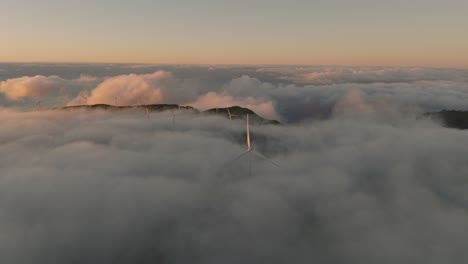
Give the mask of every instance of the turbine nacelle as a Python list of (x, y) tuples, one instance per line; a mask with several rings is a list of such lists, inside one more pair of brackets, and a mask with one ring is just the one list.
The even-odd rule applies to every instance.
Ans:
[(279, 167), (280, 166), (271, 161), (263, 155), (260, 153), (254, 150), (254, 148), (251, 144), (250, 131), (249, 119), (249, 115), (247, 113), (246, 120), (246, 140), (247, 150), (235, 159), (232, 161), (235, 161), (241, 158), (247, 154), (249, 155), (249, 176), (251, 176), (252, 160), (252, 153), (265, 160), (270, 162), (272, 164), (277, 167)]

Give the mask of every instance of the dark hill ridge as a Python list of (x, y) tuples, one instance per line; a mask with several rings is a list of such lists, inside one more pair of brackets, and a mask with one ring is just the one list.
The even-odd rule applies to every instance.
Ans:
[(224, 108), (217, 108), (209, 109), (203, 112), (203, 113), (215, 115), (219, 115), (224, 116), (229, 119), (229, 112), (231, 115), (232, 119), (245, 119), (246, 115), (249, 114), (249, 119), (252, 123), (257, 124), (273, 124), (277, 125), (281, 123), (280, 122), (276, 120), (269, 120), (261, 117), (251, 110), (250, 109), (237, 106), (230, 106), (232, 107)]
[(114, 111), (121, 110), (138, 109), (142, 109), (146, 110), (147, 109), (152, 112), (173, 111), (177, 110), (192, 111), (198, 113), (198, 110), (190, 106), (180, 106), (176, 104), (154, 104), (144, 105), (122, 106), (118, 106), (103, 104), (96, 104), (94, 105), (86, 105), (68, 106), (56, 108), (52, 108), (52, 110), (107, 110)]
[(69, 106), (53, 108), (48, 110), (66, 110), (70, 111), (77, 110), (102, 110), (111, 111), (134, 110), (142, 110), (146, 111), (146, 109), (151, 112), (176, 111), (186, 111), (190, 112), (194, 114), (202, 114), (219, 115), (225, 117), (229, 119), (228, 108), (232, 115), (232, 119), (245, 119), (246, 115), (249, 114), (249, 118), (252, 124), (272, 124), (276, 125), (281, 123), (279, 121), (266, 119), (258, 115), (253, 111), (247, 108), (236, 106), (225, 108), (215, 108), (211, 109), (201, 112), (193, 107), (191, 106), (183, 106), (175, 104), (154, 104), (144, 105), (122, 106), (118, 106), (103, 104), (96, 104), (94, 105), (85, 105)]
[(430, 112), (423, 114), (423, 117), (425, 117), (441, 122), (443, 126), (450, 128), (464, 129), (468, 129), (468, 111), (448, 110), (441, 110), (443, 111), (435, 112)]
[[(219, 115), (229, 119), (228, 109), (232, 116), (232, 119), (244, 119), (248, 113), (252, 124), (275, 124), (273, 125), (281, 124), (279, 121), (266, 119), (258, 115), (252, 110), (238, 106), (233, 106), (226, 108), (215, 108), (204, 111), (200, 111), (191, 106), (183, 106), (175, 104), (152, 104), (144, 105), (122, 106), (118, 106), (103, 104), (97, 104), (93, 105), (81, 105), (73, 106), (57, 107), (44, 110), (106, 110), (110, 111), (131, 110), (139, 110), (146, 111), (146, 109), (151, 112), (176, 111), (187, 111), (196, 114), (202, 114)], [(417, 118), (429, 118), (441, 123), (444, 126), (450, 128), (462, 129), (463, 130), (468, 129), (468, 111), (452, 110), (443, 110), (436, 112), (428, 112), (421, 115)]]

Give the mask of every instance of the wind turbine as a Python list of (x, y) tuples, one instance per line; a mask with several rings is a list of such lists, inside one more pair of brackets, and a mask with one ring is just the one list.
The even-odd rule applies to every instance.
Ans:
[[(187, 111), (187, 106), (177, 105), (177, 110), (174, 110), (174, 108), (171, 108), (170, 110), (172, 118), (172, 126), (174, 130), (175, 124), (175, 117), (180, 114), (181, 114), (181, 111)], [(176, 113), (177, 111), (177, 115)]]
[(142, 105), (141, 100), (138, 100), (137, 103), (137, 109), (141, 109), (142, 107)]
[[(237, 115), (231, 114), (231, 113), (229, 109), (230, 108), (226, 108), (229, 116), (229, 118), (232, 122), (232, 117), (237, 117)], [(248, 119), (248, 113), (247, 115), (247, 121)]]
[(173, 110), (171, 108), (171, 112), (170, 110), (172, 117), (172, 127), (174, 130), (175, 124), (175, 116), (176, 116)]
[(149, 119), (149, 110), (147, 105), (143, 105), (141, 100), (138, 100), (137, 103), (137, 109), (143, 110), (141, 109), (145, 108), (145, 112), (148, 119)]
[(277, 164), (267, 159), (265, 156), (258, 152), (254, 150), (253, 146), (251, 144), (250, 135), (249, 116), (247, 113), (246, 124), (246, 141), (247, 149), (245, 152), (235, 159), (233, 160), (235, 161), (241, 158), (247, 154), (249, 155), (249, 176), (251, 176), (252, 166), (252, 153), (267, 161), (268, 161), (272, 164), (277, 167), (280, 167)]
[(149, 119), (150, 112), (148, 106), (145, 106), (146, 111), (147, 119)]

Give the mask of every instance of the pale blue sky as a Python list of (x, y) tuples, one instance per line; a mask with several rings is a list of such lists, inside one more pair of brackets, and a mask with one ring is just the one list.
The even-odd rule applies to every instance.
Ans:
[(264, 0), (213, 1), (209, 0), (135, 1), (121, 0), (83, 1), (59, 0), (0, 0), (0, 30), (2, 34), (0, 45), (0, 61), (69, 61), (182, 63), (309, 64), (459, 66), (468, 66), (468, 0), (432, 0), (394, 1), (370, 0), (344, 1), (332, 0), (325, 1), (303, 0), (286, 1)]

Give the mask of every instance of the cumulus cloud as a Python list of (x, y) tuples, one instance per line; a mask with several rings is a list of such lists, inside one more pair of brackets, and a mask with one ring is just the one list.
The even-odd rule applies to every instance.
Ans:
[[(160, 103), (163, 99), (161, 88), (169, 82), (171, 78), (171, 74), (163, 71), (159, 71), (151, 74), (136, 75), (138, 74), (121, 75), (107, 79), (93, 89), (86, 99), (86, 104), (108, 104), (127, 105)], [(69, 103), (69, 105), (76, 104), (85, 95), (81, 94)]]
[(271, 93), (274, 88), (270, 83), (263, 83), (257, 79), (244, 75), (231, 81), (220, 88), (220, 92), (209, 92), (199, 97), (195, 102), (188, 103), (202, 110), (210, 108), (221, 107), (227, 107), (237, 105), (248, 108), (260, 115), (267, 118), (281, 120), (281, 116), (276, 111), (270, 96)]
[(241, 120), (230, 122), (224, 118), (209, 116), (177, 115), (174, 127), (171, 117), (164, 113), (152, 114), (149, 121), (141, 112), (121, 112), (117, 115), (107, 112), (53, 111), (17, 112), (6, 109), (0, 110), (0, 117), (4, 122), (0, 129), (0, 216), (0, 263), (286, 263), (464, 263), (468, 261), (466, 247), (468, 232), (467, 162), (468, 150), (461, 142), (468, 142), (468, 135), (463, 131), (447, 129), (428, 121), (401, 116), (393, 123), (367, 115), (360, 106), (368, 103), (360, 90), (351, 90), (339, 103), (355, 116), (339, 115), (327, 121), (291, 126), (252, 126), (252, 138), (255, 148), (279, 164), (277, 168), (262, 160), (254, 158), (252, 176), (248, 177), (248, 159), (232, 160), (244, 151), (245, 125)]
[(280, 119), (280, 116), (277, 114), (271, 101), (261, 101), (256, 99), (252, 97), (246, 97), (236, 98), (232, 96), (228, 95), (224, 95), (213, 92), (209, 92), (199, 98), (195, 101), (189, 104), (201, 110), (207, 110), (207, 109), (220, 107), (221, 108), (235, 106), (240, 106), (248, 108), (252, 110), (261, 116), (266, 118), (273, 119)]
[(25, 77), (10, 79), (0, 82), (0, 92), (4, 94), (8, 99), (13, 100), (20, 100), (26, 98), (30, 98), (39, 99), (49, 95), (58, 93), (66, 87), (67, 81), (57, 76), (44, 76), (39, 75), (32, 77)]
[(373, 110), (371, 105), (367, 103), (363, 100), (361, 91), (357, 88), (350, 88), (346, 93), (340, 101), (338, 101), (334, 107), (334, 111), (339, 114), (343, 114), (359, 112), (359, 113), (368, 112), (372, 112)]
[(0, 105), (16, 107), (17, 106), (27, 108), (36, 106), (31, 106), (31, 101), (41, 101), (41, 105), (44, 107), (57, 107), (62, 106), (71, 100), (69, 99), (79, 93), (84, 94), (87, 90), (94, 86), (99, 82), (99, 78), (88, 75), (82, 75), (78, 78), (68, 79), (53, 75), (49, 76), (39, 75), (30, 77), (28, 76), (17, 78), (10, 78), (0, 82), (0, 94), (2, 94), (6, 97), (0, 97)]

